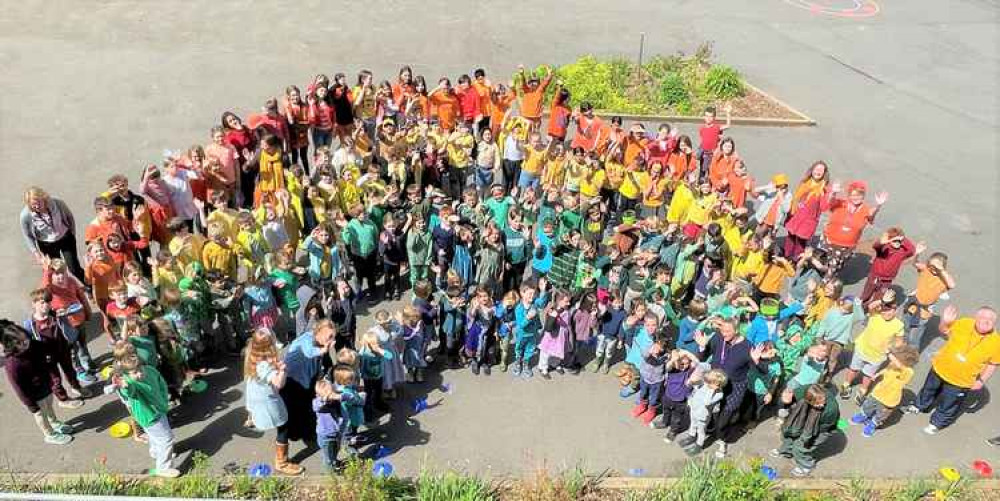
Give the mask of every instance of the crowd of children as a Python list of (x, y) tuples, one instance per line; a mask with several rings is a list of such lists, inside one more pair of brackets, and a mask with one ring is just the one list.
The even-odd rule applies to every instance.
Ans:
[[(27, 190), (21, 221), (27, 245), (43, 269), (40, 288), (30, 293), (31, 313), (22, 325), (4, 323), (2, 343), (8, 377), (50, 443), (68, 444), (72, 430), (53, 414), (52, 395), (61, 407), (79, 407), (97, 376), (86, 342), (95, 329), (104, 334), (115, 357), (106, 391), (117, 393), (131, 414), (137, 440), (148, 441), (158, 475), (175, 477), (168, 410), (182, 401), (190, 384), (223, 356), (243, 354), (249, 427), (277, 431), (275, 470), (295, 475), (303, 469), (288, 459), (289, 440), (316, 439), (327, 467), (336, 468), (340, 449), (356, 454), (357, 431), (385, 411), (407, 384), (424, 382), (427, 370), (462, 369), (487, 376), (495, 369), (522, 378), (617, 370), (622, 397), (637, 399), (631, 414), (695, 455), (714, 437), (722, 457), (743, 429), (775, 414), (782, 425), (783, 444), (771, 454), (795, 459), (795, 475), (807, 475), (815, 465), (815, 450), (838, 428), (838, 398), (854, 397), (861, 409), (851, 419), (868, 438), (890, 422), (925, 344), (923, 327), (955, 280), (947, 271), (947, 257), (911, 241), (896, 227), (876, 239), (870, 276), (860, 297), (846, 295), (839, 277), (889, 195), (880, 191), (869, 201), (866, 183), (833, 181), (829, 165), (816, 161), (795, 185), (782, 173), (763, 183), (751, 176), (734, 140), (711, 107), (694, 138), (665, 123), (655, 131), (595, 115), (590, 103), (578, 102), (552, 75), (521, 72), (507, 85), (489, 82), (483, 69), (431, 87), (405, 66), (395, 79), (376, 84), (370, 71), (361, 71), (352, 87), (344, 74), (316, 76), (303, 90), (293, 85), (245, 120), (227, 111), (209, 139), (142, 169), (137, 193), (124, 175), (114, 175), (94, 201), (95, 218), (84, 227), (85, 260), (76, 259), (76, 226), (70, 208), (38, 187)], [(908, 259), (919, 271), (915, 290), (902, 297), (892, 284)], [(366, 302), (375, 326), (358, 333), (358, 302)], [(413, 295), (395, 315), (376, 304), (401, 297), (409, 288)], [(991, 342), (979, 361), (990, 368), (1000, 361), (1000, 345)], [(831, 383), (843, 359), (851, 359), (838, 389)], [(543, 122), (543, 103), (551, 93), (551, 108)], [(992, 324), (977, 331), (996, 337)]]

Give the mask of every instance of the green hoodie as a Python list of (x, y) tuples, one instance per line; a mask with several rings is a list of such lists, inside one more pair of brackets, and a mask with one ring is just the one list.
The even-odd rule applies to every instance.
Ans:
[(153, 367), (142, 365), (143, 378), (137, 380), (129, 376), (124, 376), (127, 385), (120, 389), (121, 395), (125, 398), (132, 416), (140, 427), (145, 429), (166, 415), (169, 408), (169, 396), (166, 382), (158, 371)]

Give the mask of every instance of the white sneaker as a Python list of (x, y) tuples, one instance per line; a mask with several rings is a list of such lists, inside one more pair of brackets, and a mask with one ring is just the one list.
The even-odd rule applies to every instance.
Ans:
[(49, 444), (56, 445), (66, 445), (73, 441), (73, 437), (72, 436), (56, 432), (52, 434), (45, 436), (44, 441)]
[(717, 459), (723, 459), (727, 456), (728, 446), (725, 442), (720, 442), (719, 447), (714, 454)]
[(902, 411), (907, 414), (916, 414), (920, 413), (920, 409), (918, 408), (914, 405), (910, 404), (910, 405), (903, 406)]
[(73, 399), (68, 400), (57, 400), (57, 405), (62, 408), (69, 409), (77, 409), (83, 406), (84, 402), (81, 400)]
[(65, 423), (59, 422), (53, 422), (52, 425), (53, 430), (59, 434), (70, 435), (73, 431), (73, 427)]
[(928, 435), (936, 435), (940, 430), (939, 428), (932, 424), (930, 424), (923, 428), (923, 432)]
[(153, 476), (163, 478), (176, 478), (181, 476), (181, 472), (175, 468), (168, 468), (164, 469), (156, 469), (150, 470), (150, 475)]

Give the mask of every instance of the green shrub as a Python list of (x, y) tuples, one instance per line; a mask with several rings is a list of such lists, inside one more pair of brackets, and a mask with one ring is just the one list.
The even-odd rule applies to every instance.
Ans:
[(411, 486), (405, 482), (394, 477), (385, 478), (377, 477), (372, 474), (373, 466), (373, 461), (352, 459), (347, 464), (341, 473), (331, 475), (326, 498), (331, 501), (386, 501), (410, 497), (412, 493)]
[(243, 475), (237, 474), (232, 477), (229, 484), (228, 494), (237, 499), (251, 499), (256, 491), (256, 483), (254, 478), (244, 474)]
[(485, 479), (451, 471), (439, 474), (433, 474), (426, 472), (422, 472), (416, 482), (416, 499), (420, 501), (488, 501), (498, 499), (495, 491)]
[(751, 461), (747, 467), (741, 467), (730, 461), (719, 461), (709, 458), (700, 461), (694, 460), (688, 462), (679, 481), (672, 489), (675, 501), (768, 501), (774, 497), (775, 485), (760, 472), (760, 461)]
[(291, 478), (276, 476), (270, 476), (261, 479), (257, 482), (256, 489), (258, 499), (272, 501), (276, 501), (291, 497), (293, 486)]
[(170, 496), (185, 498), (218, 498), (222, 490), (220, 478), (210, 472), (210, 462), (208, 456), (197, 450), (192, 457), (192, 468), (181, 477), (163, 484), (165, 490), (169, 492)]
[(745, 93), (745, 88), (742, 77), (737, 70), (731, 67), (723, 65), (714, 65), (708, 71), (705, 76), (703, 84), (703, 88), (709, 95), (717, 99), (727, 100), (742, 97)]
[(690, 105), (690, 96), (685, 84), (683, 77), (677, 73), (668, 73), (660, 80), (658, 98), (658, 102), (667, 106), (678, 107), (683, 104)]

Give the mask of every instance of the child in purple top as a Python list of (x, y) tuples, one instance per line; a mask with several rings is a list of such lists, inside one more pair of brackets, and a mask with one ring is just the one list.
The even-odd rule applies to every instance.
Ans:
[(664, 440), (668, 443), (672, 442), (676, 436), (683, 432), (688, 426), (688, 412), (687, 399), (692, 390), (692, 386), (700, 376), (697, 372), (698, 360), (694, 354), (680, 349), (674, 349), (666, 366), (666, 377), (664, 385), (664, 393), (661, 405), (662, 419), (655, 423), (649, 423), (651, 427), (658, 429), (668, 428)]

